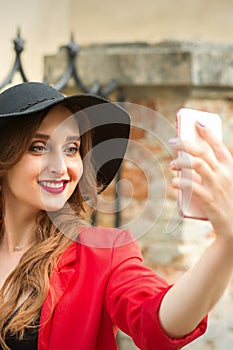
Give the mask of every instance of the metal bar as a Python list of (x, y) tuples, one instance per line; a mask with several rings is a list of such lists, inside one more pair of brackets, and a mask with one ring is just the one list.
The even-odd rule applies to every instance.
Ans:
[(90, 93), (98, 95), (102, 97), (108, 97), (112, 92), (118, 88), (118, 84), (116, 80), (112, 79), (107, 86), (103, 88), (98, 80), (95, 81), (91, 87), (87, 87), (82, 80), (79, 75), (77, 66), (76, 62), (80, 49), (80, 48), (76, 43), (72, 34), (71, 35), (70, 42), (63, 47), (66, 49), (68, 56), (68, 63), (65, 71), (63, 75), (53, 86), (58, 90), (63, 90), (67, 85), (70, 79), (73, 78), (75, 82), (78, 89), (85, 93)]
[(21, 62), (21, 53), (23, 52), (24, 48), (24, 40), (21, 38), (20, 33), (20, 29), (18, 29), (16, 38), (13, 40), (14, 44), (14, 50), (16, 55), (15, 60), (13, 66), (10, 71), (6, 78), (4, 79), (2, 83), (0, 83), (0, 89), (4, 88), (6, 86), (11, 83), (17, 71), (18, 72), (19, 72), (21, 77), (24, 82), (28, 81)]
[[(115, 194), (115, 226), (116, 228), (121, 226), (122, 222), (121, 221), (121, 179), (122, 167), (120, 167), (117, 174), (116, 175)], [(125, 97), (121, 89), (118, 89), (118, 93), (117, 100), (121, 103), (123, 103), (125, 101)]]

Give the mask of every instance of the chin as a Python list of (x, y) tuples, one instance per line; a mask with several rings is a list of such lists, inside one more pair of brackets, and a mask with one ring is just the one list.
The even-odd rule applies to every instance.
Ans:
[(44, 210), (48, 212), (56, 212), (62, 209), (64, 206), (66, 202), (62, 202), (64, 203), (48, 204), (49, 203), (45, 204), (44, 205), (43, 211)]

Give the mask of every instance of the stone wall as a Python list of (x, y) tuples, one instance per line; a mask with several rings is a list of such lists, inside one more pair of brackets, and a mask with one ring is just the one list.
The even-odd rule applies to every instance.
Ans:
[[(121, 225), (134, 231), (141, 247), (145, 263), (170, 282), (174, 282), (189, 268), (194, 264), (214, 237), (210, 224), (206, 222), (187, 219), (181, 220), (177, 212), (176, 194), (169, 184), (172, 174), (168, 167), (173, 155), (167, 140), (175, 135), (175, 114), (180, 107), (188, 107), (218, 113), (222, 119), (224, 140), (233, 153), (232, 127), (233, 122), (233, 46), (187, 42), (163, 42), (157, 45), (137, 44), (100, 45), (82, 48), (77, 63), (80, 75), (90, 86), (96, 78), (105, 86), (113, 77), (118, 81), (126, 101), (124, 105), (131, 113), (133, 126), (128, 151), (121, 171)], [(231, 350), (233, 337), (232, 318), (233, 302), (232, 283), (228, 289), (216, 307), (212, 310), (207, 333), (191, 345), (187, 346), (187, 350)], [(98, 209), (97, 224), (104, 226), (114, 226), (115, 196), (113, 183), (101, 196)], [(51, 81), (56, 82), (62, 74), (67, 63), (66, 52), (62, 50), (55, 55), (45, 57), (45, 74)], [(118, 338), (120, 350), (132, 350), (136, 347), (127, 336), (121, 333)], [(75, 92), (74, 82), (70, 81), (66, 93)], [(114, 93), (110, 98), (117, 99)]]

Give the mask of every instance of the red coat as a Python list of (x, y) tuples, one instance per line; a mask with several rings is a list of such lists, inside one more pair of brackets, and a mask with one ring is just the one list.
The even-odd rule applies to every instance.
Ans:
[(115, 338), (118, 327), (124, 332), (131, 336), (138, 347), (144, 350), (176, 350), (203, 334), (206, 328), (206, 319), (189, 335), (180, 339), (170, 339), (161, 329), (158, 319), (158, 311), (162, 298), (170, 287), (166, 282), (159, 277), (151, 270), (143, 265), (140, 251), (137, 244), (128, 231), (122, 231), (115, 229), (86, 228), (80, 235), (79, 242), (75, 242), (66, 250), (51, 277), (51, 283), (55, 289), (54, 301), (55, 305), (52, 316), (44, 326), (43, 324), (51, 312), (51, 293), (46, 299), (42, 308), (38, 344), (38, 350), (112, 350), (117, 349)]

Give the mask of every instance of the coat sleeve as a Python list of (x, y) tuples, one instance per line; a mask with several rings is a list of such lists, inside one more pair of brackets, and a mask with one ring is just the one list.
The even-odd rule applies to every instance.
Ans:
[(189, 334), (182, 338), (174, 339), (168, 337), (161, 327), (158, 316), (159, 307), (164, 296), (171, 287), (151, 269), (143, 265), (142, 258), (138, 245), (133, 239), (129, 231), (121, 231), (114, 245), (112, 256), (112, 262), (111, 273), (107, 284), (106, 293), (106, 308), (112, 320), (122, 331), (131, 336), (138, 347), (143, 350), (178, 350), (204, 333), (207, 325), (207, 317)]

